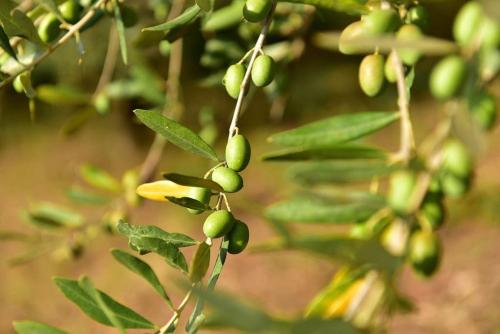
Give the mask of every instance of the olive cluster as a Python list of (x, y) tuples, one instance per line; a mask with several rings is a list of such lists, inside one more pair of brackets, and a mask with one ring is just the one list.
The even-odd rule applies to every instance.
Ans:
[[(229, 139), (226, 148), (225, 156), (226, 160), (224, 166), (217, 166), (211, 173), (211, 179), (222, 187), (223, 191), (227, 193), (233, 193), (239, 191), (243, 186), (243, 178), (238, 174), (246, 168), (250, 160), (251, 152), (251, 148), (247, 139), (242, 134), (237, 134)], [(203, 226), (203, 231), (207, 238), (215, 238), (226, 237), (229, 242), (228, 247), (228, 252), (232, 254), (238, 254), (244, 250), (249, 240), (249, 230), (246, 224), (234, 218), (231, 212), (227, 210), (217, 208), (217, 210), (209, 215), (206, 219)], [(188, 196), (204, 204), (208, 205), (212, 192), (206, 188), (192, 187)], [(200, 210), (192, 210), (191, 208), (190, 212), (197, 214), (203, 212)]]
[[(390, 34), (395, 34), (397, 40), (406, 43), (418, 40), (423, 36), (422, 30), (427, 24), (427, 12), (422, 6), (417, 5), (410, 8), (406, 11), (399, 12), (392, 8), (386, 9), (375, 9), (366, 15), (362, 16), (360, 20), (352, 23), (342, 31), (339, 41), (339, 52), (349, 55), (363, 52), (363, 48), (358, 44), (352, 43), (352, 40), (377, 37)], [(390, 53), (387, 59), (376, 50), (373, 54), (365, 56), (359, 67), (359, 83), (361, 88), (366, 95), (373, 97), (380, 93), (384, 85), (385, 79), (393, 84), (397, 79), (393, 59), (397, 53), (403, 64), (410, 66), (415, 65), (422, 55), (419, 51), (409, 48), (401, 48)]]
[[(468, 72), (470, 69), (464, 57), (457, 55), (450, 55), (441, 60), (433, 69), (430, 79), (430, 91), (437, 99), (446, 100), (452, 98), (463, 92), (469, 97), (469, 109), (472, 116), (481, 128), (490, 129), (494, 124), (496, 117), (496, 105), (494, 97), (483, 87), (475, 87), (464, 92)], [(500, 23), (494, 21), (486, 16), (481, 5), (475, 1), (469, 1), (462, 7), (456, 17), (453, 27), (453, 35), (457, 43), (461, 46), (465, 53), (478, 52), (479, 64), (478, 78), (488, 80), (488, 72), (492, 62), (497, 62), (491, 57), (500, 46)]]
[[(442, 162), (431, 182), (423, 199), (417, 209), (417, 213), (412, 212), (414, 203), (417, 183), (417, 175), (414, 171), (406, 170), (397, 171), (391, 175), (388, 197), (388, 203), (395, 213), (407, 220), (412, 215), (417, 218), (418, 223), (411, 227), (410, 236), (406, 253), (410, 263), (417, 272), (424, 276), (431, 276), (438, 267), (441, 254), (439, 237), (434, 232), (443, 225), (445, 218), (445, 207), (443, 201), (446, 196), (451, 197), (462, 196), (470, 187), (473, 165), (472, 158), (463, 144), (456, 139), (450, 139), (442, 146)], [(397, 223), (390, 223), (383, 233), (381, 242), (386, 245), (391, 243), (390, 237), (398, 232), (393, 230), (400, 228)]]

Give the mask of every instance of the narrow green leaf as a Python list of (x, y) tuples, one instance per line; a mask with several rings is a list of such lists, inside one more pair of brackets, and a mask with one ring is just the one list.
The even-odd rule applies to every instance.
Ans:
[(208, 179), (191, 176), (174, 173), (164, 173), (163, 176), (165, 179), (173, 182), (180, 185), (212, 189), (219, 192), (223, 191), (222, 187), (214, 181)]
[(366, 4), (367, 1), (361, 0), (337, 0), (333, 1), (327, 0), (279, 0), (279, 2), (287, 2), (299, 4), (311, 5), (320, 9), (330, 10), (340, 12), (346, 13), (351, 15), (355, 15), (364, 14), (370, 10)]
[(291, 146), (304, 146), (310, 148), (322, 147), (347, 142), (365, 136), (383, 128), (399, 118), (399, 113), (395, 112), (365, 112), (363, 113), (345, 114), (325, 119), (308, 124), (301, 127), (276, 134), (269, 138), (270, 142), (282, 145)]
[(19, 78), (25, 94), (29, 99), (33, 99), (36, 95), (36, 92), (32, 85), (31, 75), (31, 71), (26, 71), (19, 75)]
[(42, 101), (49, 104), (54, 105), (82, 105), (86, 104), (90, 101), (91, 97), (90, 95), (83, 92), (74, 87), (65, 85), (40, 85), (36, 88), (37, 92), (37, 98)]
[(31, 206), (24, 215), (25, 219), (30, 223), (38, 227), (51, 229), (58, 228), (76, 228), (82, 226), (84, 222), (83, 216), (67, 208), (48, 202), (39, 202)]
[[(97, 303), (85, 290), (81, 288), (77, 281), (58, 277), (52, 279), (66, 297), (76, 304), (81, 310), (91, 318), (100, 323), (109, 326), (113, 326), (106, 315), (101, 309)], [(117, 302), (106, 294), (100, 291), (97, 291), (104, 302), (119, 320), (124, 328), (138, 328), (153, 329), (157, 327), (154, 324), (129, 308)]]
[(129, 238), (153, 238), (160, 239), (164, 241), (177, 247), (187, 247), (192, 246), (198, 244), (198, 242), (190, 237), (186, 235), (179, 233), (171, 233), (167, 232), (156, 226), (150, 225), (133, 225), (120, 221), (117, 226), (118, 232), (125, 236)]
[(206, 211), (211, 209), (209, 206), (197, 200), (187, 197), (181, 197), (181, 198), (170, 196), (166, 196), (165, 198), (172, 203), (189, 209)]
[(302, 194), (294, 196), (290, 199), (279, 202), (272, 205), (265, 210), (265, 216), (269, 219), (284, 222), (311, 223), (346, 223), (360, 221), (368, 218), (385, 205), (384, 201), (376, 200), (354, 201), (340, 201), (340, 199), (310, 194)]
[(15, 330), (18, 334), (68, 334), (68, 332), (61, 330), (49, 325), (40, 322), (25, 320), (27, 321), (14, 321), (13, 326)]
[(9, 38), (5, 32), (2, 26), (0, 26), (0, 48), (2, 48), (8, 55), (17, 60), (17, 56), (12, 46), (11, 46)]
[(384, 162), (360, 160), (358, 161), (345, 161), (311, 162), (297, 164), (292, 166), (288, 171), (287, 176), (292, 180), (306, 186), (321, 184), (357, 182), (364, 181), (370, 181), (375, 177), (379, 177), (387, 175), (401, 167), (394, 165), (388, 165)]
[(116, 27), (118, 34), (121, 53), (122, 59), (125, 65), (129, 64), (128, 63), (128, 58), (127, 45), (125, 32), (125, 28), (122, 17), (121, 13), (120, 8), (117, 1), (114, 1), (114, 14)]
[(261, 157), (263, 161), (288, 161), (311, 160), (347, 159), (382, 159), (386, 158), (386, 153), (379, 149), (367, 146), (345, 144), (343, 145), (336, 145), (324, 147), (306, 148), (302, 147), (286, 149), (281, 150), (268, 153)]
[(190, 270), (189, 275), (191, 282), (196, 283), (200, 282), (206, 274), (209, 266), (210, 260), (210, 253), (211, 247), (207, 243), (203, 242), (198, 247), (192, 261)]
[(100, 205), (108, 203), (110, 200), (109, 198), (99, 195), (82, 188), (76, 186), (72, 186), (66, 190), (66, 194), (68, 198), (76, 202), (83, 204)]
[(26, 39), (39, 45), (45, 45), (41, 40), (33, 23), (29, 17), (21, 11), (17, 9), (13, 9), (13, 2), (9, 0), (2, 0), (0, 3), (0, 22), (2, 25), (5, 32), (8, 36), (18, 36)]
[(141, 31), (162, 31), (166, 32), (172, 29), (176, 28), (180, 28), (187, 25), (193, 21), (200, 15), (201, 9), (198, 5), (193, 5), (185, 10), (181, 15), (172, 20), (162, 24), (150, 27), (146, 27)]
[(105, 190), (112, 192), (121, 192), (121, 183), (110, 174), (104, 170), (98, 167), (89, 164), (85, 164), (80, 167), (80, 174), (83, 179), (89, 184), (97, 188)]
[(185, 150), (216, 161), (218, 160), (217, 156), (213, 148), (205, 142), (195, 133), (189, 129), (178, 123), (156, 112), (137, 109), (134, 112), (139, 119), (147, 126), (164, 137), (173, 144)]
[(160, 282), (157, 276), (151, 267), (147, 263), (136, 257), (124, 251), (117, 249), (113, 249), (111, 252), (114, 258), (130, 270), (135, 273), (144, 278), (167, 303), (171, 306), (173, 306), (171, 300), (167, 294), (164, 288)]
[(206, 20), (203, 22), (202, 27), (203, 30), (213, 32), (225, 29), (230, 28), (237, 25), (241, 22), (242, 18), (242, 13), (245, 2), (243, 1), (235, 0), (230, 4), (215, 11), (208, 15)]
[(168, 264), (174, 268), (182, 270), (185, 274), (189, 272), (187, 262), (182, 252), (176, 246), (161, 239), (155, 238), (144, 238), (146, 237), (139, 238), (135, 237), (131, 237), (129, 240), (129, 244), (131, 248), (137, 251), (141, 254), (153, 252), (159, 255), (165, 259)]

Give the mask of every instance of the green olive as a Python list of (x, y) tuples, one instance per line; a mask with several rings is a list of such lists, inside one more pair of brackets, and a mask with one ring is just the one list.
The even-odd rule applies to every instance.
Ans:
[(230, 232), (233, 227), (235, 220), (233, 216), (229, 211), (225, 210), (218, 210), (209, 215), (206, 219), (203, 226), (203, 231), (207, 238), (218, 238), (223, 236)]
[(428, 27), (429, 23), (429, 14), (427, 10), (421, 5), (417, 5), (412, 7), (408, 10), (407, 15), (406, 17), (409, 23), (417, 25), (420, 29), (424, 30)]
[(128, 28), (132, 27), (136, 25), (139, 19), (137, 14), (135, 10), (131, 7), (126, 5), (120, 4), (119, 6), (122, 19), (123, 23), (126, 28)]
[(411, 199), (416, 183), (416, 176), (414, 172), (407, 170), (401, 170), (393, 173), (390, 178), (389, 190), (387, 198), (388, 203), (390, 207), (394, 210), (399, 213), (408, 213), (409, 206)]
[(409, 230), (408, 224), (400, 219), (395, 220), (390, 222), (385, 226), (380, 235), (380, 242), (383, 247), (391, 254), (397, 256), (403, 256), (406, 249), (406, 243), (408, 238)]
[(430, 232), (420, 230), (413, 233), (410, 239), (409, 248), (409, 259), (412, 266), (416, 272), (425, 277), (431, 276), (437, 269), (439, 265), (441, 254), (441, 249), (440, 242), (437, 236)]
[(400, 23), (400, 18), (397, 12), (393, 10), (389, 9), (378, 9), (371, 12), (362, 18), (363, 24), (368, 34), (374, 36), (386, 33), (391, 32), (397, 29)]
[[(420, 29), (417, 25), (411, 24), (404, 24), (398, 31), (396, 36), (398, 41), (409, 43), (417, 41), (422, 38), (422, 33)], [(418, 50), (410, 48), (399, 48), (398, 53), (402, 62), (407, 65), (412, 66), (421, 58), (421, 54)]]
[(231, 169), (239, 172), (245, 169), (248, 164), (250, 160), (251, 154), (251, 148), (249, 143), (247, 139), (242, 135), (239, 134), (232, 137), (228, 142), (226, 148), (225, 155), (227, 166)]
[(240, 92), (240, 87), (242, 83), (243, 79), (245, 75), (245, 67), (241, 64), (234, 64), (229, 67), (226, 72), (223, 80), (223, 84), (224, 84), (227, 92), (232, 98), (236, 99)]
[(231, 254), (238, 254), (242, 252), (246, 247), (248, 243), (249, 239), (249, 229), (246, 224), (242, 222), (237, 220), (233, 227), (227, 236), (227, 240), (229, 241), (228, 246), (228, 252)]
[(435, 97), (442, 100), (451, 98), (458, 93), (462, 86), (466, 76), (466, 69), (467, 67), (465, 61), (459, 56), (452, 55), (447, 57), (442, 60), (434, 67), (430, 76), (430, 91)]
[(246, 20), (250, 22), (258, 22), (264, 20), (271, 8), (272, 4), (271, 0), (247, 0), (243, 9), (243, 15)]
[(496, 111), (497, 107), (495, 98), (490, 94), (486, 91), (482, 90), (471, 98), (469, 102), (469, 108), (472, 116), (482, 129), (487, 130), (491, 129), (495, 123), (496, 117)]
[(363, 50), (353, 45), (348, 42), (353, 39), (362, 38), (367, 35), (366, 29), (361, 21), (356, 21), (347, 26), (342, 32), (339, 38), (339, 42), (338, 46), (341, 53), (349, 55), (359, 53)]
[(20, 77), (20, 75), (17, 75), (12, 84), (14, 89), (17, 93), (24, 93), (24, 87)]
[[(211, 194), (211, 190), (206, 188), (196, 187), (191, 187), (188, 191), (187, 193), (187, 197), (194, 199), (202, 203), (203, 204), (208, 205), (210, 200)], [(203, 212), (203, 210), (188, 209), (189, 212), (193, 214), (199, 214)]]
[(392, 51), (389, 55), (385, 63), (384, 70), (385, 77), (389, 82), (394, 83), (397, 81), (397, 77), (396, 70), (394, 64), (394, 58), (396, 55), (395, 51)]
[(471, 177), (462, 177), (455, 175), (451, 173), (444, 173), (440, 178), (440, 182), (443, 192), (445, 195), (453, 198), (457, 198), (461, 197), (466, 194), (470, 187)]
[(59, 5), (59, 9), (64, 20), (68, 22), (69, 23), (76, 23), (79, 19), (83, 9), (79, 3), (75, 0), (69, 0)]
[(383, 86), (384, 82), (384, 57), (379, 54), (373, 54), (365, 57), (362, 61), (359, 68), (359, 83), (363, 92), (367, 95), (372, 97), (378, 94), (381, 90)]
[(496, 22), (489, 18), (485, 17), (482, 22), (479, 33), (482, 46), (488, 48), (495, 48), (500, 46), (500, 24)]
[(483, 14), (483, 10), (480, 4), (476, 1), (470, 1), (464, 4), (456, 16), (453, 26), (453, 35), (455, 39), (459, 44), (464, 45), (471, 43), (478, 32), (480, 28), (481, 22), (484, 19)]
[(235, 171), (229, 168), (225, 167), (218, 167), (213, 171), (212, 176), (212, 180), (221, 186), (225, 192), (231, 193), (239, 191), (243, 186), (243, 180), (239, 174)]
[(467, 177), (471, 172), (473, 168), (473, 163), (472, 158), (469, 153), (467, 149), (459, 140), (455, 139), (449, 139), (443, 146), (442, 152), (443, 156), (442, 169), (447, 172), (449, 172), (457, 176), (463, 177)]
[(49, 12), (42, 20), (38, 28), (38, 33), (42, 42), (49, 43), (55, 40), (59, 35), (61, 31), (60, 25), (59, 21), (55, 15)]
[(266, 86), (271, 83), (274, 78), (275, 70), (275, 64), (273, 58), (267, 55), (261, 55), (256, 58), (252, 68), (251, 75), (253, 83), (258, 87), (262, 87)]
[(165, 57), (167, 57), (170, 55), (171, 49), (171, 44), (170, 42), (166, 40), (162, 40), (158, 45), (160, 54)]
[(443, 204), (441, 200), (425, 199), (420, 209), (422, 214), (427, 220), (429, 222), (433, 229), (437, 229), (442, 226), (445, 218), (445, 209)]

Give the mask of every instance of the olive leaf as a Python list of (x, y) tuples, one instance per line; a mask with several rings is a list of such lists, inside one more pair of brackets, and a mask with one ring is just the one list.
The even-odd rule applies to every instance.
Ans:
[(210, 251), (211, 247), (206, 243), (204, 242), (199, 245), (193, 258), (191, 264), (191, 268), (189, 274), (190, 281), (194, 283), (197, 283), (201, 281), (205, 275), (208, 269), (210, 261)]
[(182, 125), (156, 112), (152, 111), (138, 109), (133, 111), (139, 119), (147, 126), (164, 137), (173, 144), (185, 150), (209, 159), (217, 161), (218, 159), (216, 154), (213, 148), (199, 137), (196, 133)]
[(27, 211), (23, 213), (24, 218), (30, 223), (37, 227), (50, 229), (61, 228), (76, 228), (82, 226), (84, 222), (83, 216), (67, 208), (48, 202), (40, 202), (31, 205)]
[(36, 2), (42, 6), (47, 10), (55, 15), (59, 20), (64, 21), (64, 20), (59, 9), (55, 0), (36, 0)]
[(186, 235), (179, 233), (171, 233), (167, 232), (156, 226), (150, 225), (133, 225), (120, 221), (117, 225), (117, 229), (119, 233), (129, 238), (133, 238), (137, 239), (144, 238), (153, 238), (160, 239), (164, 241), (177, 247), (187, 247), (192, 246), (197, 244), (198, 242)]
[(164, 258), (167, 263), (175, 269), (179, 269), (185, 273), (188, 273), (189, 269), (188, 268), (187, 262), (183, 254), (178, 247), (161, 239), (155, 238), (139, 237), (129, 237), (129, 246), (136, 251), (142, 254), (153, 252)]
[(110, 200), (109, 198), (94, 193), (82, 188), (76, 186), (72, 186), (66, 190), (66, 196), (73, 201), (83, 204), (100, 205), (108, 203)]
[(347, 159), (382, 159), (386, 158), (386, 153), (380, 149), (367, 146), (346, 144), (342, 145), (336, 145), (321, 147), (312, 147), (314, 148), (303, 147), (284, 149), (264, 154), (261, 159), (265, 161), (286, 161), (309, 160)]
[[(95, 300), (79, 285), (78, 281), (58, 277), (54, 277), (54, 282), (67, 298), (77, 305), (82, 311), (95, 321), (108, 326), (113, 326), (113, 325)], [(106, 294), (101, 291), (97, 290), (98, 295), (111, 311), (118, 320), (120, 321), (124, 328), (140, 328), (151, 329), (156, 328), (155, 324), (145, 318), (136, 312), (114, 300)]]
[(8, 55), (17, 60), (17, 56), (15, 52), (15, 51), (10, 43), (9, 37), (7, 35), (4, 30), (2, 26), (0, 26), (0, 48), (2, 48)]
[(238, 24), (241, 22), (242, 12), (244, 5), (244, 1), (237, 0), (226, 6), (218, 9), (207, 16), (202, 25), (202, 29), (205, 31), (209, 31), (213, 32), (229, 28)]
[(155, 290), (168, 304), (168, 305), (173, 306), (172, 302), (170, 298), (167, 294), (164, 288), (160, 282), (157, 276), (151, 267), (147, 263), (136, 257), (126, 252), (119, 249), (112, 249), (111, 252), (114, 258), (123, 265), (130, 270), (135, 273), (144, 278)]
[(212, 10), (213, 6), (213, 0), (195, 0), (196, 4), (204, 11), (207, 12), (211, 10)]
[(344, 114), (321, 120), (290, 130), (279, 133), (271, 136), (268, 140), (273, 143), (289, 146), (305, 146), (309, 148), (322, 147), (346, 142), (363, 137), (385, 127), (399, 118), (399, 113), (395, 112), (362, 112), (364, 113)]
[(173, 173), (164, 173), (163, 176), (165, 179), (173, 182), (179, 185), (186, 186), (205, 188), (214, 190), (219, 192), (223, 191), (222, 187), (214, 181), (208, 179), (191, 176), (181, 174)]
[(68, 332), (59, 329), (49, 325), (42, 323), (34, 321), (30, 321), (26, 320), (27, 321), (14, 321), (13, 326), (15, 330), (18, 334), (68, 334)]
[(121, 56), (124, 64), (127, 65), (128, 63), (128, 58), (127, 45), (125, 33), (125, 28), (120, 8), (117, 1), (115, 1), (114, 4), (114, 15), (116, 27), (116, 30), (118, 34), (119, 44), (120, 44)]
[(166, 196), (165, 198), (172, 203), (189, 209), (196, 210), (206, 211), (211, 209), (209, 206), (195, 199), (187, 197), (181, 197), (181, 198), (170, 196)]
[(80, 174), (83, 179), (89, 184), (97, 188), (105, 190), (112, 192), (121, 192), (121, 185), (119, 181), (106, 171), (98, 167), (89, 164), (85, 164), (80, 167)]
[(0, 3), (0, 22), (5, 32), (9, 36), (17, 36), (25, 38), (39, 45), (44, 45), (40, 38), (36, 29), (33, 23), (29, 17), (21, 11), (15, 8), (15, 4), (9, 0), (2, 0)]
[(335, 11), (342, 12), (353, 15), (357, 15), (367, 13), (369, 10), (365, 0), (337, 0), (333, 1), (315, 0), (278, 0), (281, 2), (286, 2), (302, 4), (311, 5), (321, 9), (331, 10)]
[(162, 31), (166, 32), (170, 30), (175, 28), (179, 28), (187, 25), (194, 21), (199, 15), (202, 9), (196, 4), (186, 9), (180, 16), (179, 16), (172, 20), (162, 24), (150, 27), (143, 28), (142, 31)]
[(83, 92), (74, 87), (66, 85), (40, 85), (36, 88), (37, 98), (46, 103), (53, 105), (84, 105), (88, 103), (91, 98), (91, 95)]

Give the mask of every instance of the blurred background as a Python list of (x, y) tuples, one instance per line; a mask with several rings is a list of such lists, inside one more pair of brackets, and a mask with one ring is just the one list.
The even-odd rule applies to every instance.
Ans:
[[(27, 98), (8, 87), (0, 92), (0, 229), (28, 233), (34, 229), (21, 218), (21, 213), (34, 202), (49, 201), (62, 204), (83, 214), (87, 222), (99, 226), (106, 207), (74, 204), (65, 195), (67, 188), (80, 184), (79, 167), (87, 162), (102, 168), (119, 178), (126, 170), (141, 165), (153, 137), (152, 133), (134, 119), (132, 110), (146, 105), (138, 98), (113, 100), (109, 114), (90, 117), (81, 127), (71, 127), (81, 110), (67, 105), (54, 106), (37, 101), (35, 114), (30, 114)], [(500, 130), (496, 128), (486, 136), (479, 139), (476, 153), (477, 167), (473, 190), (464, 198), (450, 202), (447, 224), (440, 232), (444, 242), (444, 257), (440, 271), (430, 280), (424, 281), (405, 268), (400, 280), (401, 290), (415, 301), (417, 309), (414, 313), (396, 316), (387, 324), (390, 333), (500, 333), (500, 269), (497, 258), (500, 251)], [(357, 82), (357, 68), (361, 57), (345, 56), (315, 48), (306, 36), (306, 52), (300, 59), (287, 67), (289, 98), (283, 113), (273, 115), (268, 98), (260, 91), (256, 92), (242, 117), (239, 128), (252, 142), (253, 157), (249, 168), (244, 173), (245, 189), (231, 196), (233, 211), (252, 228), (250, 245), (274, 237), (273, 229), (261, 215), (263, 207), (292, 192), (295, 186), (283, 174), (283, 164), (261, 162), (258, 157), (271, 149), (265, 140), (270, 134), (317, 119), (345, 112), (397, 109), (395, 85), (387, 85), (381, 96), (374, 99), (363, 96)], [(140, 278), (130, 274), (111, 257), (108, 251), (114, 247), (127, 248), (126, 240), (118, 235), (100, 233), (76, 260), (55, 261), (53, 249), (34, 249), (29, 242), (0, 241), (0, 302), (0, 333), (12, 333), (11, 320), (31, 319), (53, 324), (74, 333), (111, 333), (115, 331), (92, 322), (59, 292), (51, 280), (52, 276), (77, 277), (84, 274), (90, 276), (98, 287), (160, 324), (171, 316), (164, 304)], [(218, 286), (279, 315), (297, 316), (317, 292), (330, 281), (338, 266), (323, 259), (297, 252), (260, 253), (245, 251), (242, 255), (229, 257)], [(203, 50), (203, 35), (194, 32), (186, 36), (182, 71), (181, 86), (185, 110), (181, 121), (192, 129), (201, 130), (200, 111), (210, 107), (219, 133), (216, 148), (222, 153), (234, 103), (220, 87), (208, 88), (200, 83), (211, 73), (199, 63)], [(76, 45), (69, 43), (56, 52), (33, 73), (34, 85), (60, 83), (74, 86), (91, 93), (98, 81), (106, 51), (109, 22), (105, 20), (82, 36), (88, 51), (79, 65)], [(130, 213), (132, 223), (156, 224), (170, 231), (182, 232), (200, 239), (202, 219), (168, 203), (147, 201)], [(437, 58), (426, 58), (418, 64), (411, 110), (417, 141), (430, 132), (443, 109), (442, 105), (430, 97), (427, 86), (428, 74)], [(164, 171), (202, 175), (210, 165), (167, 144), (156, 178)], [(430, 1), (431, 35), (450, 39), (452, 20), (462, 1)], [(156, 47), (138, 53), (131, 47), (131, 64), (145, 66), (160, 78), (166, 76), (168, 59), (160, 55)], [(156, 256), (145, 258), (156, 270), (176, 304), (183, 294), (175, 282), (179, 274), (167, 266)], [(313, 30), (339, 29), (353, 19), (344, 15), (316, 15)], [(396, 149), (399, 138), (398, 126), (394, 125), (371, 137), (372, 141), (389, 149)], [(120, 62), (114, 78), (127, 78), (127, 70)], [(499, 101), (500, 83), (497, 79), (491, 91)], [(146, 22), (128, 30), (131, 40)], [(321, 232), (326, 226), (306, 227)], [(12, 259), (20, 256), (20, 264), (13, 263)]]

